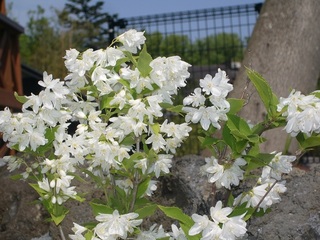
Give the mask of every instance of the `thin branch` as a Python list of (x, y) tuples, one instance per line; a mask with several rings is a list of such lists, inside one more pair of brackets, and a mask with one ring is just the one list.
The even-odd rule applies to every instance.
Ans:
[(275, 181), (272, 185), (268, 190), (266, 193), (261, 199), (255, 208), (252, 214), (254, 214), (257, 210), (263, 201), (270, 192), (274, 186), (275, 186), (278, 181), (279, 180), (275, 180)]
[(60, 224), (59, 226), (59, 230), (61, 237), (62, 240), (66, 240), (63, 230)]

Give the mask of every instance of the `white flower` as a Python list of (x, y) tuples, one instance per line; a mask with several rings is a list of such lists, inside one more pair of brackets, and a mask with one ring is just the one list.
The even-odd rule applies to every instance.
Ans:
[(195, 223), (190, 229), (189, 231), (189, 235), (192, 236), (199, 234), (201, 232), (209, 226), (212, 221), (210, 221), (208, 217), (206, 215), (202, 216), (197, 214), (192, 214), (192, 218)]
[(63, 82), (62, 82), (58, 79), (53, 79), (52, 74), (48, 75), (47, 72), (43, 72), (43, 81), (39, 81), (38, 84), (43, 87), (47, 89), (45, 91), (47, 95), (51, 89), (52, 93), (53, 92), (55, 97), (58, 98), (64, 98), (66, 94), (70, 93), (69, 92), (69, 90), (65, 87), (63, 86)]
[(222, 229), (219, 226), (219, 225), (211, 221), (210, 221), (207, 227), (203, 230), (202, 235), (202, 236), (201, 240), (220, 240), (221, 238)]
[(292, 169), (292, 162), (296, 160), (296, 157), (294, 156), (282, 155), (281, 151), (275, 155), (275, 156), (268, 165), (263, 168), (262, 175), (261, 177), (263, 182), (271, 178), (278, 180), (281, 180), (281, 176), (283, 173), (286, 174), (290, 173)]
[(218, 73), (215, 74), (215, 77), (213, 77), (209, 74), (206, 75), (205, 78), (200, 80), (200, 86), (207, 95), (213, 95), (219, 97), (226, 97), (229, 92), (233, 90), (233, 88), (232, 84), (228, 83), (229, 80), (226, 75), (226, 72), (219, 69), (218, 68)]
[(1, 132), (3, 130), (2, 128), (2, 124), (6, 123), (6, 122), (10, 121), (12, 114), (9, 108), (8, 107), (4, 107), (6, 108), (2, 111), (0, 111), (0, 128)]
[(200, 105), (204, 105), (206, 99), (205, 98), (202, 94), (201, 92), (201, 88), (196, 88), (193, 93), (185, 98), (184, 97), (183, 104), (184, 106), (189, 105), (191, 104), (193, 108), (194, 107), (199, 107)]
[(50, 188), (49, 182), (47, 178), (43, 178), (42, 181), (38, 181), (38, 185), (39, 187), (47, 192), (50, 192), (51, 190), (51, 186)]
[(103, 239), (107, 239), (110, 237), (126, 239), (127, 237), (128, 232), (133, 234), (134, 228), (135, 228), (142, 223), (142, 219), (137, 220), (133, 220), (138, 217), (138, 214), (134, 213), (129, 213), (121, 215), (119, 214), (118, 210), (113, 210), (115, 211), (111, 214), (100, 214), (96, 216), (96, 220), (100, 222), (94, 229), (95, 234), (100, 238)]
[(208, 175), (208, 181), (212, 183), (215, 182), (217, 187), (219, 188), (222, 186), (228, 189), (230, 189), (232, 184), (233, 185), (235, 186), (239, 185), (239, 181), (243, 179), (243, 175), (244, 171), (239, 167), (246, 164), (245, 160), (241, 158), (237, 158), (233, 164), (228, 168), (225, 168), (225, 166), (219, 164), (217, 160), (213, 157), (209, 158), (206, 158), (206, 165), (205, 165), (201, 167), (201, 171)]
[(26, 98), (28, 99), (27, 102), (25, 102), (22, 106), (22, 111), (25, 112), (27, 108), (32, 107), (32, 109), (34, 113), (38, 113), (39, 109), (42, 104), (42, 102), (39, 96), (37, 95), (33, 95), (35, 94), (31, 93), (31, 96), (27, 96)]
[(212, 219), (213, 219), (215, 223), (219, 224), (220, 223), (224, 223), (228, 221), (230, 219), (227, 216), (232, 212), (232, 208), (228, 207), (222, 208), (222, 202), (220, 201), (218, 201), (215, 207), (211, 207), (210, 210), (210, 215)]
[(77, 59), (79, 55), (79, 51), (78, 51), (75, 49), (69, 49), (71, 50), (66, 50), (66, 56), (65, 54), (64, 59), (67, 59), (64, 62), (66, 67), (70, 70), (70, 67), (72, 67), (76, 61), (76, 59)]
[(141, 169), (143, 175), (144, 174), (145, 174), (146, 171), (148, 166), (148, 162), (146, 158), (142, 158), (144, 159), (135, 160), (136, 164), (135, 163), (134, 167), (137, 168)]
[(185, 234), (182, 229), (177, 227), (177, 226), (173, 224), (171, 225), (172, 233), (169, 233), (171, 237), (168, 239), (173, 240), (187, 240), (186, 236), (185, 235)]
[(142, 133), (144, 133), (148, 132), (147, 127), (148, 125), (140, 121), (139, 121), (134, 125), (132, 126), (133, 130), (134, 133), (136, 137), (138, 137), (142, 135)]
[(287, 123), (285, 127), (286, 132), (291, 134), (293, 137), (297, 136), (299, 132), (306, 133), (309, 137), (313, 132), (320, 133), (320, 99), (313, 95), (306, 96), (302, 94), (298, 91), (293, 90), (287, 98), (280, 98), (280, 101), (277, 107), (277, 111), (282, 112), (282, 115), (286, 117)]
[(96, 85), (98, 82), (103, 81), (101, 82), (106, 82), (107, 80), (107, 74), (111, 71), (107, 69), (100, 66), (97, 66), (93, 71), (91, 75), (91, 80), (92, 80), (94, 85)]
[(112, 100), (110, 102), (111, 107), (113, 105), (118, 105), (119, 110), (122, 110), (125, 105), (127, 102), (126, 96), (126, 92), (125, 90), (121, 90), (120, 92), (116, 94)]
[(168, 123), (168, 122), (167, 118), (162, 124), (160, 128), (160, 131), (167, 134), (168, 137), (173, 137), (181, 141), (189, 135), (188, 133), (193, 129), (186, 124), (188, 123), (176, 124), (173, 122)]
[(243, 219), (243, 218), (245, 214), (242, 214), (244, 215), (232, 217), (228, 219), (228, 221), (223, 224), (221, 235), (221, 239), (226, 239), (231, 240), (238, 239), (242, 237), (246, 234), (247, 230), (246, 227), (246, 223)]
[(76, 223), (73, 223), (74, 225), (72, 229), (71, 229), (74, 233), (75, 234), (70, 234), (69, 237), (73, 240), (84, 240), (86, 239), (83, 235), (84, 232), (88, 230), (88, 229)]
[(189, 64), (183, 61), (177, 56), (174, 56), (166, 58), (164, 57), (159, 57), (151, 61), (150, 66), (152, 67), (152, 71), (150, 73), (150, 77), (152, 81), (158, 85), (161, 88), (155, 92), (161, 94), (165, 102), (172, 103), (170, 95), (177, 94), (178, 88), (186, 86), (186, 79), (189, 78), (190, 74), (188, 71)]
[(129, 105), (130, 103), (131, 107), (128, 112), (128, 116), (137, 119), (139, 121), (143, 122), (144, 116), (149, 114), (148, 110), (146, 109), (146, 105), (140, 100), (142, 99), (137, 99), (135, 100), (129, 100)]
[(193, 236), (202, 233), (202, 237), (201, 240), (210, 240), (217, 239), (231, 240), (236, 239), (245, 235), (246, 231), (246, 222), (243, 220), (244, 214), (240, 216), (228, 217), (234, 209), (230, 208), (231, 207), (222, 208), (222, 202), (218, 201), (215, 207), (210, 207), (210, 216), (215, 221), (211, 221), (206, 215), (202, 216), (197, 214), (193, 214), (192, 217), (195, 223), (189, 231), (189, 235)]
[(190, 122), (197, 123), (200, 121), (201, 126), (204, 130), (208, 130), (210, 126), (210, 124), (214, 126), (215, 128), (220, 129), (221, 127), (219, 123), (218, 122), (220, 117), (220, 113), (216, 108), (211, 106), (211, 107), (200, 106), (200, 108), (199, 109), (188, 107), (183, 107), (183, 111), (187, 113), (186, 117), (185, 118), (186, 122)]
[(173, 155), (165, 154), (159, 154), (158, 156), (158, 160), (156, 161), (152, 170), (155, 172), (155, 176), (158, 178), (160, 176), (160, 172), (164, 172), (164, 173), (168, 174), (170, 171), (172, 160)]
[(133, 70), (132, 70), (129, 68), (122, 68), (120, 71), (120, 76), (124, 79), (128, 80), (130, 84), (130, 88), (133, 89), (134, 89), (138, 92), (136, 93), (140, 93), (146, 88), (150, 89), (148, 90), (153, 90), (153, 88), (151, 84), (152, 83), (150, 79), (148, 77), (146, 78), (141, 77), (140, 74), (139, 70), (137, 68)]
[(115, 66), (117, 61), (118, 60), (125, 57), (124, 53), (120, 50), (116, 49), (112, 47), (108, 47), (106, 50), (106, 55), (107, 63), (104, 65), (109, 66)]
[(137, 49), (141, 49), (141, 45), (144, 44), (144, 43), (146, 39), (144, 36), (144, 32), (139, 32), (134, 29), (130, 29), (132, 30), (129, 30), (117, 37), (117, 38), (123, 45), (126, 50), (133, 53), (137, 53)]
[(207, 164), (201, 167), (201, 171), (206, 174), (207, 174), (208, 178), (208, 180), (210, 183), (214, 183), (215, 182), (222, 177), (224, 170), (224, 166), (219, 164), (217, 159), (213, 157), (209, 157), (211, 158), (205, 158), (206, 163)]
[(34, 128), (36, 129), (28, 130), (27, 131), (29, 136), (30, 142), (29, 141), (30, 146), (33, 151), (36, 151), (39, 146), (43, 146), (44, 145), (49, 141), (45, 138), (44, 134), (45, 134), (43, 130), (42, 129)]
[(217, 187), (221, 186), (220, 185), (228, 189), (231, 189), (231, 185), (238, 186), (241, 179), (242, 181), (243, 177), (244, 170), (243, 170), (239, 167), (242, 166), (246, 164), (246, 162), (245, 160), (241, 158), (237, 158), (231, 167), (224, 170), (223, 174), (221, 177), (217, 182)]
[(145, 195), (149, 196), (149, 197), (154, 193), (152, 192), (156, 191), (157, 187), (157, 183), (158, 181), (153, 180), (149, 180), (151, 181), (149, 182), (147, 190), (146, 189)]
[(132, 188), (133, 190), (133, 183), (128, 177), (127, 179), (121, 180), (117, 180), (115, 181), (116, 185), (117, 186), (123, 190), (124, 190), (124, 191), (127, 195), (129, 191), (131, 191)]
[(158, 134), (153, 133), (148, 139), (147, 138), (145, 144), (152, 144), (152, 148), (156, 151), (160, 150), (161, 149), (165, 149), (166, 142), (162, 135), (158, 133)]
[[(266, 184), (259, 185), (255, 187), (250, 191), (248, 197), (250, 198), (243, 198), (242, 202), (240, 203), (247, 202), (247, 207), (251, 206), (252, 207), (256, 207), (267, 192), (267, 189), (269, 185), (268, 183), (264, 183)], [(260, 204), (260, 207), (264, 208), (266, 210), (267, 207), (266, 202)]]
[[(146, 97), (147, 100), (149, 105), (147, 108), (148, 112), (153, 115), (157, 117), (162, 117), (163, 115), (161, 106), (159, 104), (163, 102), (163, 99), (161, 95), (154, 95)], [(151, 123), (153, 123), (153, 121), (148, 121)]]
[(157, 230), (156, 226), (158, 225), (154, 224), (153, 224), (148, 231), (141, 231), (139, 235), (138, 235), (136, 239), (139, 240), (152, 240), (161, 239), (169, 236), (169, 234), (165, 233), (163, 228), (161, 224), (158, 228)]
[(286, 193), (287, 188), (285, 186), (285, 181), (281, 182), (276, 183), (268, 194), (267, 197), (271, 199), (272, 200), (272, 204), (280, 202), (281, 200), (280, 194), (284, 193), (285, 191)]

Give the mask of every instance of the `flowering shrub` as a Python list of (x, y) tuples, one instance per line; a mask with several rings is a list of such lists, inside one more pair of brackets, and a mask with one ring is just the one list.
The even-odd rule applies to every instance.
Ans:
[[(266, 140), (260, 134), (272, 128), (281, 127), (298, 140), (302, 151), (319, 144), (320, 121), (318, 113), (320, 108), (319, 92), (306, 96), (294, 90), (288, 98), (277, 98), (266, 81), (254, 71), (248, 69), (248, 75), (258, 92), (267, 110), (266, 120), (253, 126), (236, 114), (244, 106), (244, 100), (226, 98), (233, 89), (224, 71), (219, 69), (215, 76), (207, 75), (199, 81), (199, 87), (178, 106), (173, 106), (173, 99), (178, 93), (178, 89), (186, 86), (186, 80), (190, 75), (187, 68), (191, 66), (176, 56), (152, 58), (147, 51), (144, 34), (135, 30), (129, 30), (116, 38), (108, 48), (96, 50), (89, 49), (81, 53), (74, 49), (66, 50), (65, 65), (69, 72), (63, 82), (44, 72), (39, 84), (44, 89), (37, 95), (15, 97), (23, 104), (21, 113), (11, 113), (8, 108), (0, 112), (0, 131), (9, 148), (19, 151), (21, 155), (3, 157), (10, 172), (23, 166), (24, 172), (17, 177), (29, 181), (31, 186), (39, 195), (39, 200), (48, 211), (54, 224), (59, 225), (68, 213), (64, 203), (71, 199), (81, 202), (85, 200), (73, 184), (73, 178), (90, 178), (98, 188), (104, 191), (104, 199), (96, 199), (90, 202), (97, 223), (74, 223), (72, 239), (233, 239), (242, 238), (246, 233), (246, 221), (254, 216), (264, 214), (271, 205), (280, 201), (280, 194), (286, 191), (285, 182), (281, 180), (281, 175), (290, 173), (295, 156), (288, 156), (281, 153), (261, 153), (258, 146)], [(190, 124), (200, 124), (203, 130), (199, 135), (199, 139), (204, 147), (212, 151), (212, 157), (206, 158), (206, 164), (200, 168), (209, 182), (231, 190), (260, 168), (261, 176), (256, 176), (256, 183), (251, 190), (236, 196), (231, 192), (226, 207), (220, 200), (210, 210), (210, 216), (194, 214), (190, 217), (183, 213), (179, 208), (157, 205), (149, 198), (157, 188), (157, 178), (170, 172), (173, 156), (191, 131)], [(173, 225), (171, 231), (165, 230), (159, 222), (151, 226), (149, 230), (143, 229), (141, 224), (145, 218), (152, 215), (157, 208), (180, 225)], [(180, 125), (164, 119), (164, 110), (180, 114), (186, 121)], [(220, 128), (222, 133), (221, 139), (215, 138), (214, 134)]]

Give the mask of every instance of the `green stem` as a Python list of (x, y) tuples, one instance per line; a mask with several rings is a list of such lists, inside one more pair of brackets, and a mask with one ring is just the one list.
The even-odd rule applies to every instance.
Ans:
[(132, 200), (130, 205), (129, 212), (132, 212), (134, 209), (136, 199), (138, 190), (139, 180), (139, 175), (137, 171), (135, 171), (134, 176), (133, 188), (132, 193)]
[[(129, 210), (129, 212), (132, 212), (134, 208), (137, 195), (138, 188), (139, 182), (139, 175), (137, 170), (135, 170), (134, 175), (133, 187), (132, 194), (132, 198)], [(136, 138), (136, 151), (139, 152), (140, 152), (140, 138)]]
[(283, 151), (283, 154), (288, 154), (290, 145), (291, 145), (292, 139), (293, 138), (289, 135), (287, 135), (286, 142), (285, 143), (285, 147)]

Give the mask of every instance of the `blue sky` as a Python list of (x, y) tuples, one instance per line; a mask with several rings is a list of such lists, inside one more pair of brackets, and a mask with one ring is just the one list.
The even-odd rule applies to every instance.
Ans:
[[(216, 7), (231, 6), (261, 2), (264, 0), (117, 0), (111, 1), (106, 0), (104, 6), (104, 11), (113, 14), (118, 14), (119, 18), (123, 18), (139, 16), (143, 15), (156, 14), (202, 9), (212, 8)], [(26, 21), (28, 20), (28, 10), (36, 10), (38, 4), (45, 9), (48, 16), (53, 15), (53, 12), (50, 7), (53, 7), (61, 10), (67, 1), (65, 0), (6, 0), (7, 5), (11, 2), (13, 3), (11, 15), (17, 20), (20, 25), (25, 26)]]

